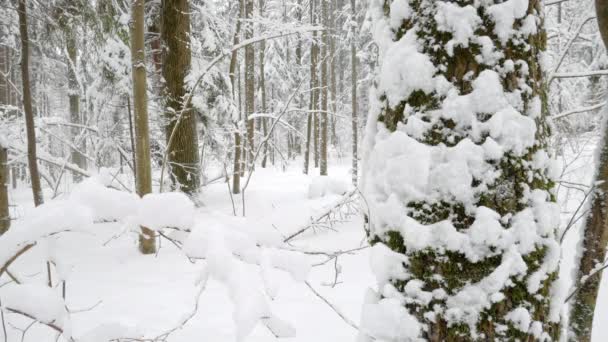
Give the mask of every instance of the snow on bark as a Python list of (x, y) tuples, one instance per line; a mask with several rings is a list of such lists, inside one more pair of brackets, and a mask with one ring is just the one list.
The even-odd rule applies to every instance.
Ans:
[(555, 283), (560, 251), (555, 235), (559, 220), (559, 210), (552, 193), (554, 164), (545, 149), (548, 130), (545, 120), (545, 93), (541, 60), (545, 42), (540, 2), (535, 0), (477, 1), (373, 0), (370, 7), (375, 41), (379, 48), (380, 64), (366, 131), (362, 188), (370, 207), (369, 224), (370, 241), (374, 244), (371, 264), (378, 281), (377, 298), (365, 306), (362, 319), (363, 335), (386, 341), (439, 340), (467, 337), (475, 340), (556, 337), (559, 318), (551, 304), (551, 294), (560, 288)]

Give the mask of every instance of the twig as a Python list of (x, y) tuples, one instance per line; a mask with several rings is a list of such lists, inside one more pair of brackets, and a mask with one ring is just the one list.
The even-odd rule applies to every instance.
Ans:
[(300, 229), (286, 238), (285, 238), (283, 242), (287, 243), (296, 237), (300, 235), (313, 227), (323, 220), (327, 218), (337, 209), (339, 209), (346, 204), (352, 201), (352, 197), (356, 194), (358, 190), (356, 189), (344, 195), (339, 201), (326, 211), (322, 214), (316, 218), (311, 220), (309, 224)]
[(605, 269), (608, 268), (608, 264), (605, 264), (605, 265), (598, 269), (594, 271), (585, 278), (585, 280), (580, 283), (568, 296), (565, 300), (564, 303), (566, 303), (577, 293), (582, 289), (590, 278), (601, 272)]
[(23, 247), (12, 257), (8, 259), (5, 263), (0, 269), (0, 277), (4, 273), (13, 262), (23, 254), (33, 247), (37, 243), (35, 242), (27, 244)]
[[(7, 333), (5, 321), (4, 312), (3, 310), (0, 310), (0, 316), (2, 323), (3, 332), (4, 338), (4, 342), (8, 342), (8, 338)], [(2, 307), (2, 303), (0, 298), (0, 307)]]
[(342, 320), (356, 330), (359, 330), (359, 327), (352, 321), (346, 317), (343, 313), (324, 297), (314, 289), (308, 281), (304, 282), (310, 290), (320, 299), (328, 305)]
[[(61, 334), (65, 333), (64, 332), (62, 328), (55, 324), (51, 322), (44, 322), (38, 319), (34, 316), (25, 312), (15, 309), (7, 307), (4, 307), (6, 311), (24, 316), (33, 320), (36, 322), (43, 324), (56, 331)], [(74, 339), (66, 336), (69, 340), (70, 341), (74, 342)]]

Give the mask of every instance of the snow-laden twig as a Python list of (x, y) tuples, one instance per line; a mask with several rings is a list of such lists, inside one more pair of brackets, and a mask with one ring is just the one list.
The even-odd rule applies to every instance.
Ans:
[(583, 279), (581, 279), (581, 283), (568, 295), (564, 301), (564, 303), (567, 303), (570, 299), (574, 297), (574, 295), (580, 291), (585, 285), (589, 279), (595, 276), (600, 274), (604, 269), (608, 268), (608, 264), (604, 262), (602, 267), (597, 268)]
[(570, 49), (570, 48), (586, 24), (592, 20), (597, 18), (594, 16), (589, 16), (581, 23), (571, 38), (567, 43), (553, 70), (553, 75), (550, 76), (548, 84), (550, 85), (552, 81), (556, 78), (557, 73)]
[(595, 105), (584, 107), (579, 108), (572, 110), (566, 111), (551, 117), (552, 120), (556, 120), (565, 118), (574, 114), (584, 113), (603, 108), (606, 104), (608, 102), (602, 102), (600, 103)]
[[(34, 321), (47, 326), (62, 335), (64, 333), (63, 329), (59, 326), (51, 322), (45, 322), (40, 320), (33, 315), (19, 310), (8, 307), (0, 306), (0, 312), (3, 309), (11, 313), (18, 314), (25, 317), (32, 319)], [(75, 342), (75, 340), (71, 337), (66, 337), (70, 342)]]
[(359, 330), (359, 327), (351, 320), (345, 315), (333, 304), (327, 299), (323, 296), (317, 291), (314, 288), (307, 280), (305, 283), (306, 285), (315, 295), (329, 306), (343, 321), (356, 330)]
[(309, 223), (294, 233), (285, 238), (283, 242), (287, 243), (292, 240), (296, 237), (313, 228), (319, 224), (319, 223), (331, 218), (331, 215), (340, 210), (346, 205), (354, 201), (354, 196), (358, 193), (357, 189), (351, 191), (346, 194), (332, 206), (321, 214), (316, 217), (311, 219)]

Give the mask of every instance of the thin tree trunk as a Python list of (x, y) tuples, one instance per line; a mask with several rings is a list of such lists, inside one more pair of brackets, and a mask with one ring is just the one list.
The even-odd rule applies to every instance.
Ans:
[(25, 114), (26, 127), (28, 151), (28, 164), (35, 207), (44, 203), (37, 161), (35, 125), (34, 120), (34, 115), (32, 107), (32, 99), (30, 89), (29, 60), (29, 43), (27, 23), (26, 0), (19, 0), (18, 7), (19, 24), (21, 41), (21, 66), (23, 97), (23, 106)]
[[(314, 129), (316, 112), (317, 95), (317, 73), (316, 69), (317, 59), (317, 53), (316, 40), (317, 32), (313, 30), (310, 57), (310, 89), (309, 111), (307, 121), (307, 136), (304, 160), (304, 174), (308, 174), (310, 162), (310, 150), (312, 145), (314, 149), (313, 154), (316, 161), (316, 148), (317, 146), (316, 141), (311, 143), (311, 140), (316, 138), (316, 129)], [(315, 25), (315, 0), (311, 0), (309, 8), (310, 10), (310, 15), (311, 25)]]
[(356, 43), (357, 43), (356, 36), (356, 26), (353, 24), (356, 23), (356, 0), (351, 0), (351, 68), (351, 90), (352, 130), (352, 182), (356, 187), (358, 180), (358, 117), (357, 88), (357, 66)]
[(336, 16), (337, 6), (335, 0), (330, 2), (329, 23), (331, 30), (329, 33), (329, 45), (330, 81), (331, 105), (330, 107), (332, 112), (331, 119), (331, 143), (336, 149), (338, 145), (338, 140), (336, 127), (337, 125), (337, 91), (336, 68), (337, 59), (336, 52), (336, 39), (338, 31)]
[[(254, 44), (245, 46), (245, 113), (247, 117), (247, 152), (248, 168), (252, 170), (254, 167), (254, 136), (255, 120), (249, 117), (255, 112), (255, 53)], [(245, 4), (245, 19), (246, 17), (244, 36), (245, 40), (253, 38), (254, 30), (254, 26), (252, 22), (253, 16), (254, 0), (244, 0)]]
[[(597, 268), (604, 265), (608, 240), (608, 139), (607, 124), (604, 122), (603, 133), (603, 138), (599, 146), (598, 163), (595, 178), (595, 183), (600, 182), (594, 192), (591, 202), (591, 207), (584, 226), (583, 250), (577, 270), (576, 283), (577, 292), (572, 300), (572, 306), (570, 314), (570, 329), (572, 333), (569, 341), (591, 342), (593, 324), (598, 292), (600, 287), (602, 271), (590, 276)], [(599, 29), (605, 45), (608, 47), (608, 2), (601, 0), (596, 0), (595, 4)]]
[[(135, 145), (136, 157), (135, 161), (136, 185), (138, 195), (143, 196), (152, 192), (151, 161), (149, 127), (147, 107), (147, 87), (145, 57), (144, 26), (144, 8), (145, 0), (133, 0), (132, 9), (131, 45), (132, 63), (132, 76), (135, 134)], [(144, 254), (151, 254), (156, 252), (156, 244), (154, 235), (154, 231), (142, 226), (139, 238), (139, 245), (140, 251)]]
[[(167, 0), (162, 3), (162, 15), (161, 36), (165, 50), (163, 51), (162, 72), (165, 82), (165, 116), (168, 121), (165, 131), (167, 143), (175, 129), (174, 139), (168, 149), (168, 160), (170, 164), (171, 176), (173, 187), (191, 195), (198, 191), (200, 179), (197, 122), (197, 117), (191, 106), (184, 108), (184, 98), (187, 93), (185, 79), (190, 70), (191, 59), (190, 42), (190, 8), (188, 0)], [(179, 113), (183, 113), (182, 117), (177, 125)]]
[[(321, 109), (319, 127), (320, 132), (319, 151), (320, 171), (320, 175), (325, 176), (328, 174), (327, 165), (328, 129), (328, 89), (329, 91), (328, 82), (329, 45), (329, 36), (327, 30), (322, 31), (322, 45), (321, 68)], [(328, 5), (328, 0), (321, 0), (322, 6), (323, 26), (328, 27), (329, 26)]]
[(9, 207), (8, 190), (9, 175), (8, 166), (8, 151), (6, 147), (0, 144), (0, 236), (9, 229), (10, 225)]
[[(68, 76), (69, 98), (70, 121), (75, 124), (80, 125), (84, 124), (81, 119), (80, 110), (80, 89), (78, 84), (76, 70), (77, 62), (77, 47), (75, 27), (71, 24), (64, 28), (65, 32), (66, 46), (68, 54)], [(84, 144), (85, 138), (82, 134), (82, 129), (78, 127), (71, 127), (71, 134), (74, 147), (71, 152), (71, 161), (81, 169), (86, 170), (86, 159), (84, 155)], [(76, 183), (82, 180), (82, 175), (78, 173), (73, 173), (73, 179)]]
[[(8, 154), (7, 147), (2, 145), (2, 138), (0, 138), (0, 236), (9, 229), (10, 225), (8, 194), (9, 173), (8, 162)], [(6, 106), (9, 104), (8, 100), (8, 91), (9, 83), (5, 76), (0, 76), (0, 106)], [(3, 47), (0, 53), (0, 70), (4, 75), (8, 75), (8, 62), (7, 55), (5, 52), (8, 47)], [(0, 113), (6, 112), (6, 109), (0, 109)]]
[[(267, 113), (267, 104), (265, 78), (265, 54), (266, 42), (262, 41), (260, 45), (260, 49), (259, 53), (260, 59), (260, 78), (261, 100), (261, 105), (262, 113)], [(263, 147), (263, 157), (261, 163), (262, 168), (265, 168), (267, 163), (268, 149), (268, 145), (266, 142)], [(267, 129), (268, 131), (268, 118), (263, 117), (265, 118), (261, 118), (262, 128), (263, 133), (264, 137), (268, 134)], [(259, 0), (259, 7), (260, 17), (263, 17), (264, 13), (265, 5), (265, 0)]]
[[(237, 101), (236, 91), (239, 91), (238, 102), (238, 116), (233, 119), (235, 127), (234, 138), (234, 150), (233, 177), (232, 191), (235, 195), (240, 193), (241, 161), (242, 142), (241, 135), (239, 131), (240, 115), (241, 111), (240, 104), (240, 88), (236, 83), (236, 74), (238, 66), (238, 51), (234, 50), (232, 53), (229, 69), (229, 73), (231, 84), (233, 101)], [(233, 46), (236, 46), (240, 42), (241, 20), (243, 17), (244, 7), (243, 0), (239, 0), (239, 18), (237, 18), (236, 27), (233, 39)]]

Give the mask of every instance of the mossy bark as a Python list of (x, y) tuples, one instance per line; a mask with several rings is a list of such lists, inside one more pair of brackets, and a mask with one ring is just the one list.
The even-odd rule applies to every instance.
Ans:
[[(537, 33), (510, 39), (504, 45), (494, 32), (494, 21), (484, 10), (484, 6), (478, 6), (476, 11), (482, 22), (474, 33), (478, 36), (487, 36), (491, 38), (497, 50), (503, 53), (498, 66), (508, 60), (525, 62), (529, 68), (527, 74), (518, 63), (512, 72), (500, 73), (502, 85), (506, 92), (520, 90), (522, 86), (530, 90), (522, 93), (523, 108), (522, 114), (528, 112), (534, 98), (539, 98), (544, 102), (541, 116), (535, 119), (537, 127), (536, 143), (523, 157), (507, 153), (494, 165), (501, 175), (498, 180), (477, 198), (476, 206), (486, 206), (503, 216), (523, 211), (529, 205), (520, 201), (528, 190), (540, 189), (549, 191), (554, 185), (545, 175), (529, 166), (535, 152), (546, 147), (549, 131), (546, 122), (546, 89), (538, 58), (546, 46), (546, 36), (541, 24)], [(429, 305), (407, 304), (406, 309), (426, 327), (423, 333), (423, 338), (430, 341), (531, 341), (535, 339), (531, 332), (523, 332), (515, 328), (512, 323), (504, 318), (507, 313), (519, 307), (524, 307), (530, 312), (532, 320), (542, 322), (543, 330), (556, 341), (559, 335), (559, 325), (548, 320), (550, 303), (549, 290), (557, 275), (555, 271), (543, 281), (538, 292), (534, 294), (529, 293), (526, 286), (528, 277), (512, 278), (512, 285), (501, 290), (506, 298), (483, 311), (473, 333), (469, 325), (449, 323), (447, 318), (438, 313), (431, 321), (428, 315), (434, 313), (434, 306), (445, 306), (445, 300), (433, 299)], [(470, 93), (473, 89), (472, 83), (483, 70), (493, 70), (497, 67), (479, 62), (480, 46), (473, 42), (466, 46), (455, 46), (452, 54), (446, 48), (448, 42), (453, 38), (451, 33), (439, 30), (435, 17), (437, 3), (425, 0), (411, 0), (412, 14), (411, 19), (403, 21), (401, 27), (393, 31), (395, 42), (416, 26), (419, 46), (437, 68), (437, 75), (442, 75), (463, 95)], [(454, 295), (466, 285), (477, 282), (491, 274), (501, 263), (501, 254), (476, 262), (470, 262), (462, 253), (452, 252), (439, 253), (430, 249), (414, 252), (408, 252), (398, 228), (380, 236), (374, 235), (372, 230), (371, 243), (382, 242), (396, 252), (408, 255), (410, 263), (408, 269), (414, 279), (422, 280), (425, 286), (422, 290), (431, 292), (441, 288), (449, 295)], [(407, 203), (408, 214), (422, 224), (428, 225), (449, 219), (457, 230), (466, 230), (475, 221), (475, 217), (465, 211), (463, 204), (450, 200), (438, 203), (416, 202)], [(418, 90), (397, 104), (389, 105), (385, 96), (379, 95), (383, 105), (378, 119), (391, 131), (395, 131), (399, 123), (407, 124), (404, 109), (408, 106), (412, 108), (412, 112), (423, 113), (440, 109), (444, 98), (436, 93)], [(478, 145), (484, 144), (486, 136), (477, 141), (471, 137), (471, 128), (455, 130), (455, 124), (452, 120), (441, 119), (418, 141), (431, 146), (439, 145), (454, 146), (463, 139), (470, 138)], [(545, 248), (539, 246), (536, 251), (525, 256), (528, 276), (539, 268), (547, 252)], [(540, 0), (530, 0), (527, 13), (541, 23), (542, 4)], [(403, 291), (408, 281), (392, 281), (397, 290)], [(384, 0), (384, 15), (390, 17), (390, 0)], [(468, 0), (455, 1), (459, 6), (473, 5), (478, 1)], [(487, 121), (494, 113), (478, 114), (478, 121)], [(522, 26), (523, 19), (517, 19), (512, 28), (516, 30)], [(507, 326), (506, 330), (496, 328), (500, 325)]]
[[(175, 129), (175, 134), (172, 142), (168, 148), (168, 159), (173, 187), (191, 195), (198, 191), (200, 179), (199, 168), (197, 117), (191, 106), (184, 107), (186, 93), (186, 77), (190, 71), (191, 58), (190, 41), (190, 8), (188, 0), (164, 0), (162, 4), (162, 14), (161, 37), (164, 46), (162, 65), (162, 74), (165, 81), (165, 88), (164, 95), (166, 124), (165, 129), (167, 143)], [(180, 114), (182, 115), (181, 120), (177, 121)]]

